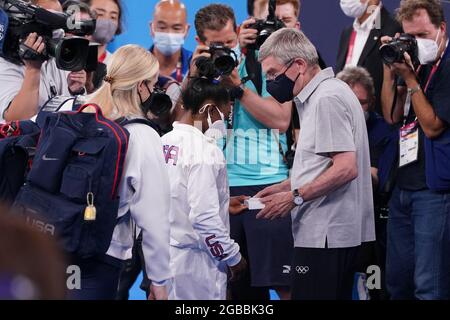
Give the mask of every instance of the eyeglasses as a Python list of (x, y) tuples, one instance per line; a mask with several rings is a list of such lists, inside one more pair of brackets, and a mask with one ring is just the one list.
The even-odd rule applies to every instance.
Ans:
[(266, 79), (270, 81), (273, 80), (274, 80), (281, 75), (285, 74), (290, 68), (293, 64), (294, 64), (295, 60), (292, 60), (286, 67), (284, 71), (276, 74), (271, 74), (267, 73), (266, 75)]

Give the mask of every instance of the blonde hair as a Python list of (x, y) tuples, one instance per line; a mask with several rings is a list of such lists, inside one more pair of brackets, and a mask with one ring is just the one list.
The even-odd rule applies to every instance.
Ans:
[(159, 71), (159, 64), (157, 60), (148, 50), (136, 45), (127, 45), (118, 49), (113, 55), (110, 63), (108, 67), (108, 73), (102, 86), (87, 99), (89, 103), (94, 103), (100, 106), (103, 112), (104, 116), (114, 120), (122, 117), (133, 116), (144, 116), (141, 107), (141, 101), (138, 92), (138, 85), (143, 81), (153, 81), (158, 77)]

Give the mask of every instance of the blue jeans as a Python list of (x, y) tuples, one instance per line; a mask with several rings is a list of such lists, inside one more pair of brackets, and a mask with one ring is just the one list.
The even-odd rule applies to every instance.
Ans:
[(443, 194), (435, 193), (429, 190), (417, 191), (410, 191), (402, 190), (397, 187), (394, 191), (390, 203), (387, 237), (387, 258), (386, 273), (387, 287), (392, 299), (397, 300), (416, 299), (437, 300), (450, 298), (450, 247), (449, 243), (450, 223), (450, 194)]

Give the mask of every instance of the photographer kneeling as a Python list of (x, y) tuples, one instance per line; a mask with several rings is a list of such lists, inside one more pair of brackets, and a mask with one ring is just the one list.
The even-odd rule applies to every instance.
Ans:
[[(27, 60), (20, 57), (18, 52), (8, 47), (17, 47), (17, 40), (12, 35), (6, 34), (0, 58), (0, 81), (2, 85), (0, 89), (0, 122), (29, 119), (38, 113), (39, 109), (50, 99), (58, 95), (75, 95), (84, 93), (84, 89), (86, 81), (86, 72), (83, 70), (75, 72), (70, 72), (59, 69), (54, 57), (44, 62), (44, 59)], [(40, 55), (46, 51), (46, 45), (43, 37), (37, 34), (37, 32), (30, 32), (23, 44), (30, 49), (28, 53), (32, 52), (36, 55)], [(63, 12), (58, 0), (33, 0), (32, 3), (44, 9), (55, 12)], [(8, 18), (5, 12), (15, 7), (6, 1), (0, 1), (2, 10), (0, 20), (3, 26), (7, 23)], [(17, 15), (17, 21), (23, 18), (23, 14), (10, 10), (10, 16)], [(39, 24), (30, 24), (28, 26), (40, 28)], [(13, 21), (9, 21), (10, 27)]]
[[(440, 2), (436, 0), (402, 0), (397, 17), (406, 33), (394, 39), (385, 36), (381, 41), (385, 44), (380, 51), (385, 62), (382, 95), (382, 104), (384, 116), (387, 122), (393, 124), (400, 124), (400, 149), (396, 185), (391, 198), (388, 224), (387, 259), (386, 273), (388, 290), (393, 299), (450, 299), (450, 277), (449, 234), (450, 176), (448, 166), (450, 159), (449, 129), (450, 119), (450, 62), (445, 18)], [(404, 80), (396, 83), (397, 76)]]

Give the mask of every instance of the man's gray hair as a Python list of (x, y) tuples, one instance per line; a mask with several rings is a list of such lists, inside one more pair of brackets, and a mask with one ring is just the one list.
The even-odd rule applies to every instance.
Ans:
[(374, 83), (373, 79), (369, 73), (365, 68), (359, 67), (346, 67), (344, 70), (337, 74), (336, 78), (340, 79), (346, 83), (351, 87), (357, 84), (362, 85), (367, 92), (369, 96), (375, 96), (375, 92)]
[(300, 58), (305, 60), (308, 65), (313, 66), (318, 64), (318, 54), (316, 49), (309, 39), (305, 36), (303, 32), (293, 28), (283, 28), (272, 34), (264, 43), (261, 47), (259, 53), (259, 61), (263, 61), (270, 56), (276, 58), (285, 65), (294, 60)]

